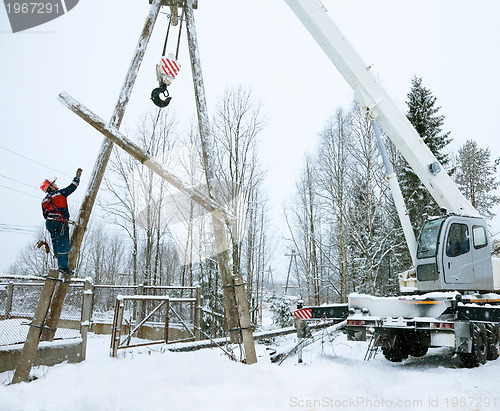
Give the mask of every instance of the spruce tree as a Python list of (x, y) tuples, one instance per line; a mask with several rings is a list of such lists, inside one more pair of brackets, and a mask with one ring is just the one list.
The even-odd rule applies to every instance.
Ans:
[(500, 185), (496, 178), (497, 168), (500, 164), (500, 158), (491, 162), (491, 153), (489, 148), (480, 148), (474, 140), (468, 140), (458, 151), (456, 171), (456, 182), (464, 195), (478, 211), (483, 217), (491, 218), (495, 215), (491, 210), (492, 207), (500, 203), (500, 197), (493, 193)]
[[(449, 155), (444, 152), (445, 147), (450, 143), (449, 132), (443, 132), (444, 116), (438, 114), (440, 107), (436, 106), (436, 98), (429, 89), (423, 86), (421, 77), (413, 76), (411, 83), (411, 89), (407, 96), (407, 102), (408, 108), (407, 117), (418, 133), (444, 168), (450, 163)], [(433, 215), (439, 215), (439, 207), (420, 180), (407, 163), (404, 160), (400, 165), (398, 172), (398, 177), (408, 210), (416, 234), (424, 223), (424, 214)]]

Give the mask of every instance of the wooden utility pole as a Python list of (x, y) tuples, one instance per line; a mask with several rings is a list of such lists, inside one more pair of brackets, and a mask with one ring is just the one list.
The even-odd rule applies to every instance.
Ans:
[[(239, 274), (233, 278), (229, 264), (229, 246), (227, 237), (226, 228), (218, 219), (212, 216), (212, 221), (219, 271), (223, 288), (225, 309), (229, 329), (241, 331), (247, 364), (252, 364), (257, 362), (247, 299), (243, 280)], [(208, 113), (196, 32), (193, 9), (194, 0), (185, 0), (186, 27), (193, 79), (198, 117), (198, 122), (208, 194), (211, 198), (217, 199), (217, 194), (213, 191), (217, 186), (214, 173), (215, 169), (213, 158), (213, 149), (211, 145), (211, 140)], [(232, 338), (234, 341), (234, 332)]]
[(59, 272), (55, 270), (51, 270), (44, 284), (34, 316), (28, 332), (27, 338), (19, 359), (12, 382), (13, 385), (24, 381), (28, 381), (31, 368), (35, 358), (39, 343), (40, 338), (50, 301), (59, 276)]
[[(51, 291), (48, 299), (43, 291), (37, 306), (36, 313), (44, 314), (42, 319), (34, 318), (14, 375), (13, 383), (28, 381), (30, 372), (38, 347), (41, 338), (45, 340), (53, 340), (69, 285), (70, 275), (66, 275), (57, 283), (50, 273), (45, 283), (44, 289)], [(81, 206), (76, 228), (73, 233), (70, 244), (70, 252), (69, 267), (72, 271), (75, 267), (78, 255), (94, 203), (114, 144), (109, 140), (105, 138), (95, 165), (86, 196)], [(155, 23), (160, 11), (162, 0), (152, 0), (152, 4), (121, 91), (110, 123), (119, 128), (127, 105)]]

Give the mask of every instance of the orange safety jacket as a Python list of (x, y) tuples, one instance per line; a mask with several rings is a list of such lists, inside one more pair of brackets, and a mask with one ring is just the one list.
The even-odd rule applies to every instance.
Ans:
[(75, 177), (72, 182), (68, 187), (62, 189), (50, 191), (43, 200), (41, 205), (44, 218), (48, 220), (67, 222), (70, 216), (68, 209), (67, 196), (74, 192), (78, 186), (79, 182), (79, 177)]

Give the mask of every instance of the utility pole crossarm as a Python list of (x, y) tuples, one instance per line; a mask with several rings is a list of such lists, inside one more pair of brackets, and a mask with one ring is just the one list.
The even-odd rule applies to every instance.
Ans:
[(167, 170), (159, 163), (138, 146), (121, 133), (117, 128), (107, 123), (94, 113), (66, 93), (61, 93), (58, 98), (61, 103), (88, 123), (107, 138), (154, 172), (178, 189), (188, 195), (197, 203), (227, 225), (231, 226), (236, 222), (236, 218), (223, 207), (213, 200), (191, 185)]

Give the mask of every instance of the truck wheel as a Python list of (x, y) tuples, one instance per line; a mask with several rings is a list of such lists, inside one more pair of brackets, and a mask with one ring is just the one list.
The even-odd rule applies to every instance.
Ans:
[(408, 354), (414, 357), (421, 357), (427, 354), (428, 350), (428, 347), (423, 345), (420, 341), (416, 341), (414, 342), (408, 346)]
[(498, 325), (492, 324), (486, 324), (485, 329), (486, 327), (487, 341), (487, 360), (495, 360), (499, 358), (500, 354), (500, 329)]
[(410, 356), (417, 357), (421, 357), (428, 353), (428, 347), (423, 345), (420, 336), (418, 332), (413, 332), (406, 335), (404, 340), (407, 352)]
[(394, 345), (389, 347), (383, 347), (382, 350), (384, 357), (388, 360), (392, 362), (400, 362), (408, 357), (408, 353), (402, 337), (401, 339), (401, 335), (397, 335), (395, 339)]
[(460, 353), (460, 359), (465, 367), (470, 368), (476, 367), (486, 362), (488, 346), (486, 331), (484, 324), (473, 324), (473, 334), (472, 349), (471, 353)]

